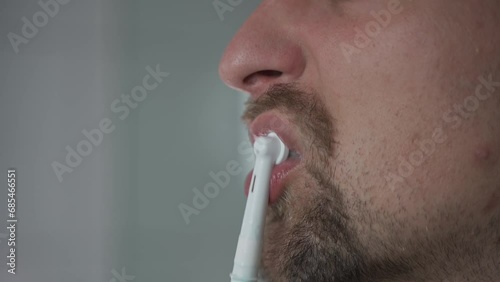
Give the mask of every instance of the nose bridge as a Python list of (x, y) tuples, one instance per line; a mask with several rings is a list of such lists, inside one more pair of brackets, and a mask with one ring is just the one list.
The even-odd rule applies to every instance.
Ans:
[(301, 41), (293, 33), (293, 28), (287, 24), (295, 21), (287, 16), (285, 10), (277, 6), (279, 1), (270, 1), (270, 3), (261, 4), (246, 22), (234, 37), (225, 51), (219, 66), (219, 73), (223, 81), (231, 87), (257, 96), (274, 84), (281, 83), (289, 83), (295, 81), (302, 73), (305, 67), (305, 62), (302, 47), (297, 43)]

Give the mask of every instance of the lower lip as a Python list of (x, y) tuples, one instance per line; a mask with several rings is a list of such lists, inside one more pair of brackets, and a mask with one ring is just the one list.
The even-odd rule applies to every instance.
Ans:
[[(282, 163), (273, 167), (271, 174), (269, 196), (269, 204), (271, 205), (276, 202), (277, 202), (280, 197), (283, 193), (285, 189), (285, 184), (287, 179), (290, 174), (299, 163), (301, 161), (298, 159), (288, 159)], [(246, 178), (245, 185), (245, 195), (248, 197), (249, 190), (253, 171), (250, 171)]]

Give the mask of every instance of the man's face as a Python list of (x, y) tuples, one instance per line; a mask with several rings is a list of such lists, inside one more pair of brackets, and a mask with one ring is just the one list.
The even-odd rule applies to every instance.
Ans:
[[(285, 134), (299, 154), (290, 170), (278, 177), (285, 188), (269, 209), (265, 235), (263, 266), (269, 281), (459, 281), (498, 281), (500, 273), (500, 92), (500, 2), (493, 0), (478, 1), (468, 0), (264, 0), (235, 37), (227, 49), (220, 65), (221, 77), (229, 86), (251, 94), (244, 118), (252, 126), (259, 119), (275, 120), (276, 132)], [(266, 129), (274, 130), (272, 121)]]

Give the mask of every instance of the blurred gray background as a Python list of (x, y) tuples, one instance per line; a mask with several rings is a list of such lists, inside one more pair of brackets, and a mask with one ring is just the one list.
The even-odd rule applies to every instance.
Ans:
[[(244, 1), (219, 15), (212, 1), (108, 0), (104, 1), (90, 0), (21, 0), (0, 3), (0, 86), (0, 176), (0, 282), (228, 281), (244, 208), (243, 180), (252, 164), (237, 148), (246, 138), (245, 129), (239, 120), (246, 97), (226, 87), (218, 78), (217, 67), (225, 46), (260, 1)], [(227, 164), (237, 162), (242, 172), (230, 177), (230, 183), (189, 218), (189, 225), (181, 213), (179, 204), (193, 207), (194, 187), (201, 191), (207, 183), (214, 182), (209, 173), (224, 171)], [(10, 167), (17, 170), (16, 275), (7, 273), (7, 171)], [(148, 67), (170, 73), (133, 108), (128, 106), (128, 115), (117, 107), (126, 107), (121, 95), (129, 96), (142, 85)], [(106, 118), (111, 122), (112, 132), (102, 134), (102, 140), (93, 145), (81, 131), (95, 132)], [(82, 155), (80, 162), (73, 156), (73, 168), (66, 162), (67, 146), (77, 152), (79, 144)], [(69, 169), (58, 177), (52, 165), (57, 163)], [(239, 1), (221, 0), (226, 6)]]

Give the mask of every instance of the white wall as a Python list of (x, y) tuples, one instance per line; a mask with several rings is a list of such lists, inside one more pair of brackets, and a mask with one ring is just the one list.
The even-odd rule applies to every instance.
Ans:
[[(0, 265), (0, 281), (17, 282), (119, 281), (115, 275), (125, 269), (126, 274), (135, 276), (134, 281), (228, 281), (245, 201), (242, 188), (244, 173), (231, 177), (231, 182), (187, 226), (178, 209), (179, 203), (191, 203), (194, 187), (202, 188), (210, 180), (209, 172), (223, 170), (230, 159), (249, 167), (237, 148), (244, 138), (242, 125), (238, 121), (244, 96), (230, 91), (220, 81), (217, 74), (217, 65), (223, 50), (232, 36), (258, 3), (245, 2), (226, 13), (222, 22), (210, 1), (177, 1), (73, 0), (59, 9), (28, 43), (20, 44), (17, 54), (7, 36), (10, 31), (21, 35), (22, 17), (30, 18), (42, 8), (33, 0), (1, 3), (0, 16), (0, 64), (1, 99), (0, 108), (0, 182), (6, 184), (6, 169), (15, 167), (18, 172), (18, 270), (15, 276), (6, 273), (6, 264)], [(76, 147), (85, 137), (80, 131), (96, 129), (103, 118), (109, 118), (116, 129), (103, 138), (71, 173), (64, 173), (60, 183), (50, 164), (56, 161), (65, 164), (66, 146)], [(171, 74), (123, 119), (109, 109), (114, 100), (142, 83), (146, 66), (157, 66)], [(6, 218), (6, 191), (0, 193), (0, 218)], [(0, 233), (0, 257), (5, 257), (8, 251), (2, 227)]]

